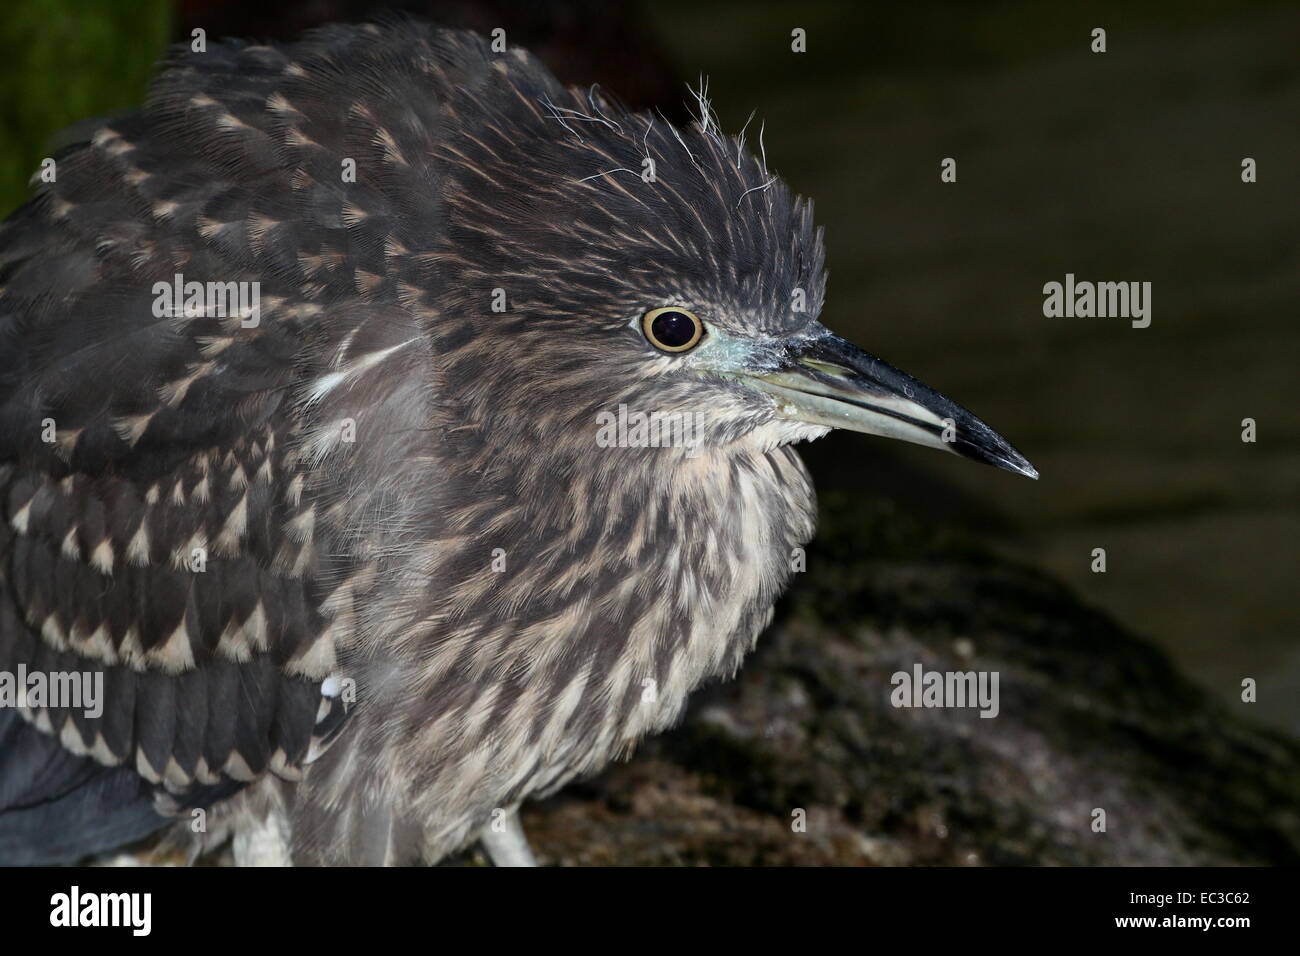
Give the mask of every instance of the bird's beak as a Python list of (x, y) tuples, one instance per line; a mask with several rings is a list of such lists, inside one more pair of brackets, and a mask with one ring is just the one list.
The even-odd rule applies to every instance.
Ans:
[(899, 439), (941, 449), (1035, 479), (1039, 474), (1026, 458), (976, 416), (934, 390), (835, 335), (828, 333), (795, 346), (777, 369), (748, 375), (749, 383), (775, 397), (779, 414), (790, 420)]

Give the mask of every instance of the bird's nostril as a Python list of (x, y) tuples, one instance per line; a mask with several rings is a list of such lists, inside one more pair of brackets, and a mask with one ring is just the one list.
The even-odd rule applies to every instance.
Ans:
[(801, 358), (800, 364), (819, 372), (837, 377), (850, 377), (856, 374), (851, 368), (834, 363), (805, 358)]

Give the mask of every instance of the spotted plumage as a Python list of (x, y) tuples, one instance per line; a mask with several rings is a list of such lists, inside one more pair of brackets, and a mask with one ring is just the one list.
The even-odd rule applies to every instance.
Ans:
[[(626, 113), (594, 91), (564, 89), (525, 51), (496, 52), (481, 37), (406, 23), (325, 29), (282, 48), (225, 42), (171, 57), (141, 111), (103, 122), (56, 158), (58, 174), (0, 230), (0, 668), (103, 672), (104, 714), (31, 706), (0, 720), (0, 859), (66, 859), (144, 834), (194, 806), (212, 812), (204, 845), (281, 820), (295, 863), (433, 862), (471, 841), (494, 815), (596, 770), (678, 716), (688, 693), (708, 677), (733, 674), (765, 625), (813, 524), (813, 490), (791, 444), (842, 422), (798, 413), (776, 381), (806, 351), (834, 339), (815, 321), (824, 297), (823, 249), (810, 213), (739, 140), (722, 137), (704, 100), (693, 128), (677, 130), (657, 115)], [(695, 447), (607, 447), (596, 442), (598, 413), (620, 407), (699, 417), (703, 435)], [(257, 283), (258, 316), (218, 306), (157, 309), (158, 290), (182, 277), (202, 283)], [(639, 318), (663, 305), (690, 310), (708, 329), (698, 350), (678, 356), (648, 342)], [(897, 376), (891, 369), (823, 358), (803, 366), (823, 380)], [(1023, 462), (968, 416), (979, 456)], [(83, 835), (47, 836), (84, 818)]]

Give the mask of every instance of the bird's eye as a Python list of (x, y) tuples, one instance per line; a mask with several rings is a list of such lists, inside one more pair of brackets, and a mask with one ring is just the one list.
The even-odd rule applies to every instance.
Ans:
[(642, 328), (647, 339), (659, 349), (668, 352), (685, 352), (695, 347), (704, 336), (704, 326), (700, 319), (695, 315), (687, 310), (675, 307), (656, 308), (646, 313), (642, 321)]

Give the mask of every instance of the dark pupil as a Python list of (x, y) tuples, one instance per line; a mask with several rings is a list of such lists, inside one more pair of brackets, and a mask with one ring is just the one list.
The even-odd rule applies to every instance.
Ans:
[(691, 318), (680, 312), (663, 312), (652, 321), (652, 330), (657, 341), (663, 345), (672, 348), (680, 347), (685, 345), (695, 336), (695, 324)]

